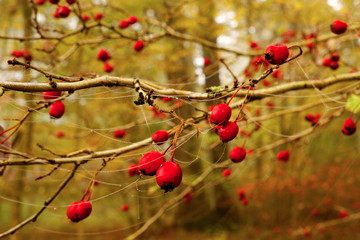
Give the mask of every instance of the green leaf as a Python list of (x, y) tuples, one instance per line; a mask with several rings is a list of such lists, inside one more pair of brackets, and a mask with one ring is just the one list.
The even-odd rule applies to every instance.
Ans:
[(210, 88), (212, 92), (218, 92), (224, 89), (223, 88), (222, 86), (211, 86)]
[(360, 112), (360, 97), (353, 94), (352, 94), (347, 101), (346, 105), (346, 109), (351, 112), (355, 114)]

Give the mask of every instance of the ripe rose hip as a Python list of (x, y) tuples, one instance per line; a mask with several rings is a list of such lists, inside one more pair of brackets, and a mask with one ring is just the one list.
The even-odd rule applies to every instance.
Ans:
[(241, 161), (245, 159), (246, 155), (246, 151), (245, 148), (241, 147), (235, 147), (230, 151), (229, 155), (230, 159), (235, 163), (241, 162)]
[(139, 52), (140, 51), (144, 48), (144, 42), (140, 40), (139, 40), (135, 42), (133, 46), (134, 50)]
[(352, 118), (347, 118), (344, 123), (342, 129), (343, 134), (348, 135), (353, 135), (351, 134), (355, 133), (356, 129), (357, 129), (356, 124), (353, 120)]
[(325, 58), (324, 60), (323, 58), (322, 66), (326, 67), (330, 66), (331, 58)]
[(152, 140), (158, 145), (160, 145), (164, 143), (164, 142), (168, 140), (169, 136), (168, 132), (164, 130), (159, 130), (155, 132), (152, 136)]
[(129, 22), (128, 20), (121, 20), (119, 23), (119, 27), (122, 29), (124, 29), (128, 27), (130, 23)]
[(60, 101), (58, 101), (50, 105), (49, 112), (49, 113), (52, 118), (61, 118), (65, 111), (65, 105)]
[(94, 15), (94, 20), (98, 21), (102, 19), (103, 18), (103, 14), (102, 13), (98, 13)]
[(106, 61), (111, 59), (111, 55), (107, 52), (108, 51), (104, 49), (100, 49), (98, 52), (97, 57), (97, 59), (101, 61), (106, 62)]
[(114, 69), (114, 67), (108, 63), (106, 62), (105, 61), (104, 67), (104, 71), (109, 73), (113, 71)]
[(225, 177), (229, 177), (231, 174), (231, 170), (229, 169), (225, 169), (224, 171), (223, 169), (222, 175)]
[(59, 17), (64, 18), (68, 17), (71, 12), (70, 8), (66, 6), (59, 6), (58, 8), (57, 6), (56, 12), (58, 13)]
[(343, 22), (339, 20), (334, 20), (330, 26), (331, 31), (336, 34), (340, 34), (344, 33), (347, 29), (347, 23)]
[(141, 174), (139, 173), (137, 164), (133, 163), (129, 165), (127, 171), (129, 176), (133, 176)]
[(204, 66), (207, 66), (211, 64), (211, 60), (208, 58), (204, 58)]
[(136, 16), (131, 16), (128, 18), (128, 22), (131, 24), (135, 24), (138, 20)]
[(126, 131), (122, 129), (118, 129), (114, 131), (114, 137), (117, 138), (122, 138), (126, 135)]
[(45, 100), (49, 100), (58, 98), (61, 94), (61, 91), (51, 91), (47, 92), (43, 92), (43, 97)]
[(218, 134), (221, 140), (226, 143), (232, 140), (237, 136), (239, 129), (236, 123), (231, 121), (229, 121), (226, 125), (218, 127)]
[(230, 119), (232, 110), (231, 109), (227, 104), (221, 103), (223, 104), (219, 104), (214, 107), (211, 112), (210, 119), (212, 123), (217, 124), (225, 125), (229, 120)]
[(138, 169), (141, 173), (145, 175), (152, 176), (156, 174), (156, 172), (161, 165), (162, 164), (166, 162), (166, 160), (162, 154), (156, 151), (152, 151), (147, 153), (140, 159), (138, 166)]
[(74, 222), (78, 222), (88, 217), (90, 214), (92, 210), (92, 206), (90, 202), (86, 201), (81, 201), (79, 202), (77, 201), (70, 204), (67, 209), (67, 215), (70, 220)]
[(58, 4), (60, 0), (49, 0), (50, 3), (54, 4)]
[(276, 43), (274, 44), (269, 46), (265, 51), (265, 59), (270, 63), (275, 65), (279, 65), (284, 63), (287, 59), (289, 55), (289, 51), (286, 45), (285, 45), (281, 43)]
[(281, 161), (286, 162), (289, 160), (290, 152), (289, 150), (286, 150), (278, 152), (277, 157), (277, 159)]
[(166, 192), (171, 191), (175, 188), (180, 185), (182, 178), (182, 172), (181, 168), (178, 163), (174, 162), (164, 162), (158, 169), (156, 173), (156, 180), (158, 185)]

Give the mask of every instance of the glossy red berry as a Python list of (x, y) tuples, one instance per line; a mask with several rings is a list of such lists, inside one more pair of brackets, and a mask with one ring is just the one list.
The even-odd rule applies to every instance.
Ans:
[(135, 42), (133, 46), (134, 50), (139, 52), (140, 51), (144, 48), (144, 42), (140, 40), (139, 40)]
[(339, 61), (340, 57), (340, 56), (337, 52), (333, 52), (331, 55), (331, 60), (334, 61)]
[(340, 211), (338, 214), (339, 217), (344, 218), (346, 218), (350, 215), (345, 211)]
[(229, 121), (226, 125), (218, 127), (218, 134), (221, 140), (226, 143), (234, 139), (237, 135), (239, 131), (239, 129), (236, 123), (231, 121)]
[(61, 118), (65, 111), (65, 105), (60, 101), (58, 101), (50, 105), (49, 112), (49, 113), (52, 118)]
[(343, 134), (348, 135), (353, 135), (351, 134), (355, 133), (356, 129), (357, 129), (356, 124), (353, 120), (352, 118), (347, 118), (344, 123), (342, 129)]
[(128, 20), (121, 20), (119, 23), (119, 27), (122, 29), (124, 29), (128, 27), (130, 23), (129, 22)]
[(98, 52), (97, 57), (97, 59), (101, 61), (106, 62), (106, 61), (111, 59), (111, 55), (107, 52), (108, 51), (104, 49), (100, 49)]
[(101, 13), (96, 13), (94, 16), (94, 20), (98, 21), (102, 19), (103, 18), (103, 14)]
[(277, 157), (277, 159), (281, 161), (286, 162), (289, 160), (290, 152), (289, 150), (286, 150), (278, 152)]
[(331, 58), (325, 58), (324, 60), (323, 58), (322, 66), (326, 67), (330, 66)]
[(23, 56), (23, 51), (19, 50), (13, 50), (11, 54), (13, 56), (19, 58)]
[(117, 138), (122, 138), (126, 135), (126, 131), (122, 129), (118, 129), (114, 131), (114, 137)]
[(70, 5), (75, 3), (77, 1), (75, 0), (66, 0), (67, 3), (70, 4)]
[(240, 162), (244, 160), (246, 156), (246, 152), (245, 148), (241, 147), (235, 147), (230, 151), (229, 155), (230, 159), (235, 163), (236, 163)]
[(123, 212), (125, 212), (129, 210), (129, 206), (127, 204), (123, 204), (122, 209)]
[(128, 22), (131, 24), (135, 24), (138, 20), (136, 16), (131, 16), (128, 18)]
[(48, 1), (52, 4), (58, 4), (60, 0), (50, 0)]
[(156, 180), (158, 185), (166, 192), (171, 191), (175, 188), (180, 185), (182, 178), (182, 172), (181, 168), (178, 163), (174, 162), (164, 162), (159, 168), (156, 173)]
[(331, 31), (336, 34), (340, 34), (344, 33), (347, 29), (347, 23), (344, 22), (339, 20), (334, 20), (330, 26)]
[(71, 12), (70, 8), (67, 6), (58, 6), (56, 10), (59, 16), (59, 17), (64, 18), (68, 17)]
[(64, 135), (65, 135), (63, 131), (57, 131), (56, 134), (57, 137), (60, 138), (64, 137)]
[(229, 120), (231, 116), (232, 111), (230, 107), (226, 104), (222, 103), (217, 105), (212, 109), (210, 117), (210, 121), (215, 124), (225, 125)]
[(339, 65), (338, 61), (335, 61), (331, 60), (329, 66), (332, 70), (336, 70), (339, 66)]
[(85, 22), (90, 20), (90, 19), (89, 15), (85, 14), (82, 16), (82, 20)]
[(168, 132), (164, 130), (159, 130), (155, 132), (152, 136), (152, 140), (158, 145), (160, 145), (164, 143), (164, 142), (168, 140), (169, 136)]
[(90, 214), (92, 210), (92, 206), (90, 202), (86, 201), (79, 201), (81, 202), (76, 201), (69, 205), (67, 209), (67, 215), (70, 220), (74, 222), (78, 222), (88, 217)]
[(225, 177), (229, 177), (231, 174), (231, 170), (229, 169), (225, 169), (224, 171), (223, 169), (222, 175)]
[(61, 91), (51, 91), (49, 92), (43, 92), (43, 97), (45, 100), (49, 100), (59, 98), (57, 97), (61, 96)]
[(36, 3), (38, 5), (43, 5), (45, 2), (45, 0), (37, 0)]
[(129, 165), (127, 171), (129, 176), (133, 176), (141, 174), (139, 173), (137, 164), (133, 163)]
[(138, 169), (141, 173), (145, 175), (152, 176), (156, 174), (156, 172), (161, 165), (162, 164), (166, 162), (166, 160), (162, 154), (156, 151), (152, 151), (147, 153), (140, 159), (138, 166)]
[(289, 51), (286, 45), (285, 45), (281, 43), (276, 43), (274, 44), (269, 46), (265, 51), (265, 59), (270, 63), (275, 65), (279, 65), (284, 63), (287, 59), (289, 55)]
[(104, 67), (104, 71), (109, 73), (113, 71), (114, 69), (114, 67), (108, 63), (106, 62), (105, 61)]
[(204, 66), (207, 66), (211, 64), (211, 60), (208, 58), (204, 58)]

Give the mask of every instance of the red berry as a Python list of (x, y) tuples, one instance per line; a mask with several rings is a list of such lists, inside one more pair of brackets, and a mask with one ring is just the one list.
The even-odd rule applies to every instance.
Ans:
[(129, 165), (127, 171), (129, 176), (133, 176), (141, 174), (139, 173), (137, 164), (133, 163)]
[(339, 65), (338, 61), (335, 61), (331, 60), (329, 66), (332, 70), (336, 70), (339, 66)]
[(56, 134), (57, 137), (60, 138), (61, 138), (65, 135), (63, 131), (57, 131)]
[(74, 222), (78, 222), (88, 217), (90, 214), (92, 210), (92, 206), (90, 202), (84, 201), (77, 202), (77, 201), (69, 205), (67, 209), (67, 215), (70, 220)]
[(168, 140), (169, 136), (168, 132), (164, 130), (159, 130), (155, 132), (152, 136), (152, 140), (158, 145), (160, 145), (164, 143), (164, 142)]
[(13, 50), (11, 54), (13, 56), (19, 58), (23, 56), (23, 51), (19, 50)]
[(238, 196), (239, 200), (244, 200), (245, 198), (245, 191), (241, 189), (237, 191)]
[(123, 213), (124, 212), (128, 211), (129, 207), (127, 204), (123, 204), (122, 209)]
[(49, 92), (43, 92), (43, 97), (45, 100), (49, 100), (59, 98), (57, 97), (61, 96), (61, 91), (51, 91)]
[(94, 15), (94, 20), (96, 20), (97, 21), (102, 19), (103, 18), (103, 14), (102, 13), (98, 13)]
[(128, 22), (131, 24), (135, 24), (138, 20), (136, 16), (131, 16), (128, 18)]
[(235, 122), (229, 121), (226, 125), (218, 127), (218, 134), (220, 138), (223, 142), (228, 142), (232, 140), (237, 136), (239, 129), (236, 123)]
[(313, 210), (312, 208), (312, 215), (318, 215), (319, 212), (318, 209), (314, 208)]
[(49, 0), (50, 3), (54, 4), (58, 4), (60, 0)]
[(326, 67), (330, 66), (331, 58), (325, 58), (324, 60), (323, 58), (322, 66)]
[(22, 54), (25, 60), (27, 61), (31, 61), (32, 60), (32, 56), (31, 55), (27, 49), (24, 49), (22, 52)]
[(307, 230), (303, 230), (305, 231), (303, 233), (304, 237), (309, 238), (311, 237), (311, 233)]
[(224, 171), (223, 169), (222, 175), (225, 177), (229, 177), (231, 174), (231, 170), (229, 169), (225, 169)]
[(70, 4), (70, 5), (75, 3), (77, 1), (75, 0), (66, 0), (67, 3)]
[(315, 118), (316, 117), (312, 114), (308, 113), (307, 115), (306, 113), (305, 119), (310, 122), (313, 122)]
[(269, 102), (266, 102), (266, 104), (271, 110), (274, 109), (274, 103), (271, 102), (271, 101), (267, 101)]
[(65, 105), (60, 101), (58, 101), (50, 105), (49, 112), (49, 113), (52, 118), (61, 118), (65, 111)]
[(344, 218), (346, 218), (350, 215), (345, 211), (340, 211), (338, 214), (339, 217)]
[(152, 151), (147, 153), (140, 159), (139, 163), (138, 168), (141, 173), (145, 175), (152, 176), (156, 174), (156, 172), (161, 165), (162, 164), (166, 162), (166, 160), (162, 154), (156, 151)]
[(277, 159), (281, 161), (286, 162), (289, 160), (290, 152), (289, 150), (286, 150), (278, 152), (277, 157)]
[(68, 17), (71, 12), (70, 8), (67, 6), (58, 6), (56, 10), (56, 11), (59, 16), (59, 17), (64, 18)]
[(36, 3), (38, 5), (43, 5), (45, 2), (45, 0), (37, 0)]
[(184, 202), (185, 204), (189, 204), (191, 201), (191, 193), (189, 192), (185, 194), (184, 197)]
[(106, 51), (108, 50), (102, 49), (101, 48), (98, 52), (97, 57), (98, 60), (100, 60), (104, 62), (106, 62), (106, 61), (111, 59), (111, 55)]
[(248, 200), (247, 199), (243, 199), (242, 202), (242, 203), (245, 207), (248, 203)]
[(121, 129), (118, 129), (114, 131), (114, 137), (117, 138), (123, 138), (126, 134), (125, 130)]
[(276, 69), (278, 70), (273, 71), (271, 75), (275, 80), (279, 80), (283, 78), (283, 74), (280, 69)]
[(289, 55), (289, 51), (286, 45), (285, 45), (281, 43), (276, 43), (274, 44), (269, 46), (265, 51), (265, 59), (270, 63), (275, 65), (279, 65), (284, 63), (287, 59)]
[(334, 61), (339, 61), (340, 57), (340, 56), (337, 52), (333, 52), (331, 55), (331, 60)]
[(108, 63), (106, 61), (104, 65), (104, 70), (105, 72), (109, 72), (109, 73), (113, 71), (114, 69), (114, 67)]
[(178, 163), (174, 162), (164, 162), (158, 169), (156, 173), (156, 180), (158, 185), (166, 192), (171, 191), (175, 188), (180, 185), (182, 178), (182, 172), (181, 168)]
[(85, 13), (82, 17), (82, 20), (85, 22), (90, 20), (90, 17), (86, 14)]
[(211, 60), (208, 58), (204, 58), (204, 66), (207, 66), (211, 64)]
[(276, 226), (274, 229), (274, 233), (280, 233), (281, 231), (280, 227)]
[(124, 29), (128, 27), (130, 23), (129, 22), (128, 20), (121, 20), (119, 23), (119, 27), (122, 29)]
[(314, 48), (314, 44), (311, 42), (309, 43), (307, 43), (307, 47), (308, 47), (310, 51)]
[(230, 119), (232, 110), (231, 109), (227, 104), (221, 103), (223, 104), (219, 104), (214, 107), (211, 112), (210, 119), (212, 123), (217, 124), (225, 125), (229, 120)]
[(251, 41), (250, 44), (250, 48), (256, 50), (260, 49), (260, 48), (257, 42), (253, 41)]
[(246, 152), (245, 148), (241, 147), (236, 147), (232, 149), (229, 154), (230, 159), (235, 163), (236, 163), (240, 162), (244, 160), (246, 156)]
[(343, 125), (342, 132), (346, 135), (351, 135), (355, 132), (357, 128), (355, 123), (352, 118), (347, 118), (344, 123)]
[(347, 29), (347, 23), (343, 22), (339, 20), (334, 20), (330, 26), (331, 31), (336, 34), (340, 34), (344, 33)]
[(263, 82), (262, 82), (265, 87), (268, 87), (270, 84), (271, 83), (267, 80), (263, 80)]
[(140, 40), (139, 40), (135, 42), (133, 46), (134, 50), (138, 51), (138, 52), (142, 50), (144, 47), (144, 42)]

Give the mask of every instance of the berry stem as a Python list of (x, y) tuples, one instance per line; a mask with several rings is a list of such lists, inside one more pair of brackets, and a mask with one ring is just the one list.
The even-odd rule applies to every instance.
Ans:
[(243, 109), (245, 105), (245, 103), (247, 99), (250, 89), (249, 87), (247, 91), (244, 99), (238, 114), (236, 117), (235, 122), (237, 122)]
[(172, 145), (171, 143), (167, 148), (162, 154), (163, 155), (165, 155)]
[(288, 49), (297, 48), (299, 49), (299, 53), (296, 55), (288, 59), (283, 63), (282, 64), (289, 62), (297, 58), (302, 55), (303, 51), (301, 47), (298, 45), (295, 45), (288, 47)]
[(239, 91), (240, 90), (245, 86), (248, 86), (250, 84), (244, 84), (238, 88), (229, 100), (226, 104), (229, 105), (232, 100)]

